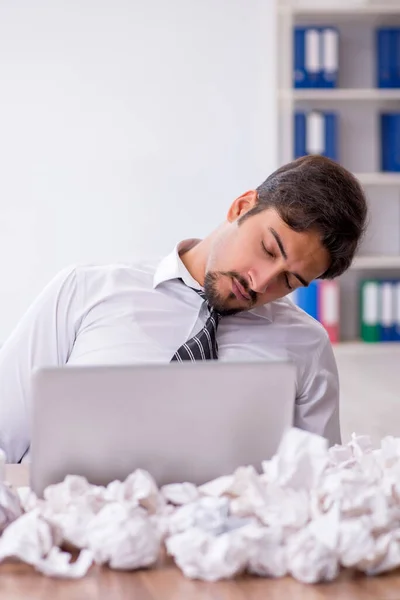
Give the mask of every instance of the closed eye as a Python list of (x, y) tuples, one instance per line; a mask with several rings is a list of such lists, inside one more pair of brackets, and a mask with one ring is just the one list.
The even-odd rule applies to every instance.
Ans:
[(287, 287), (291, 292), (293, 289), (294, 288), (290, 285), (289, 281), (288, 276), (285, 272), (284, 276), (285, 278), (285, 282)]
[(265, 254), (273, 258), (275, 258), (275, 257), (274, 253), (273, 253), (266, 248), (263, 241), (262, 240), (261, 244), (263, 251)]
[[(276, 256), (275, 254), (267, 249), (262, 240), (261, 243), (261, 244), (263, 252), (269, 257), (271, 258), (275, 258)], [(291, 291), (293, 290), (293, 287), (290, 285), (287, 273), (284, 273), (283, 275), (285, 280), (285, 284), (288, 290)]]

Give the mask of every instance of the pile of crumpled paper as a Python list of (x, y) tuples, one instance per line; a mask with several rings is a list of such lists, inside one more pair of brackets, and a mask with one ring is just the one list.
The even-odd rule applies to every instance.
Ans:
[[(0, 484), (0, 561), (12, 557), (32, 565), (45, 575), (74, 578), (83, 577), (93, 563), (105, 564), (114, 569), (138, 569), (156, 564), (164, 547), (186, 577), (215, 581), (245, 572), (268, 577), (292, 576), (300, 581), (311, 583), (334, 579), (342, 567), (352, 567), (371, 575), (394, 569), (400, 565), (400, 438), (386, 437), (375, 450), (368, 437), (354, 435), (347, 445), (328, 448), (326, 439), (294, 428), (286, 433), (275, 456), (262, 464), (262, 475), (250, 466), (239, 467), (234, 474), (222, 477), (199, 487), (189, 483), (175, 484), (158, 489), (150, 474), (141, 470), (134, 471), (124, 482), (115, 481), (104, 487), (91, 485), (82, 477), (68, 475), (62, 483), (47, 487), (43, 499), (38, 499), (27, 487), (14, 491), (5, 481)], [(77, 560), (71, 562), (71, 556), (64, 548), (81, 549)]]

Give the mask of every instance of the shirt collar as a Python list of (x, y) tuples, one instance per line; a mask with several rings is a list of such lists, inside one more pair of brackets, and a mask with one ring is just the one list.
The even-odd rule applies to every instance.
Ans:
[[(201, 285), (193, 278), (185, 266), (180, 257), (181, 251), (188, 251), (202, 240), (193, 238), (182, 241), (176, 245), (172, 252), (161, 260), (156, 269), (153, 280), (153, 287), (154, 289), (161, 284), (173, 279), (181, 278), (187, 286), (197, 289), (203, 289)], [(268, 303), (256, 307), (247, 312), (272, 322), (271, 307)]]
[(153, 287), (155, 288), (162, 283), (174, 279), (181, 278), (185, 284), (196, 289), (202, 289), (202, 287), (191, 275), (180, 258), (180, 253), (183, 251), (188, 251), (202, 240), (197, 239), (189, 239), (183, 241), (176, 245), (172, 252), (161, 260), (156, 269), (153, 280)]

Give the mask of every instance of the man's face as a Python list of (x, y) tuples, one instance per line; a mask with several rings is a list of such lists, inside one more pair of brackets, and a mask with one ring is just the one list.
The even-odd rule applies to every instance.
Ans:
[[(267, 209), (240, 222), (240, 218), (249, 209), (245, 194), (232, 205), (226, 226), (213, 242), (206, 267), (204, 287), (209, 302), (222, 314), (231, 314), (253, 308), (284, 296), (302, 285), (306, 285), (324, 273), (328, 268), (330, 263), (328, 251), (322, 246), (317, 232), (311, 231), (299, 233), (295, 232), (285, 223), (274, 209)], [(244, 205), (239, 203), (244, 197)], [(237, 201), (240, 205), (235, 208)]]

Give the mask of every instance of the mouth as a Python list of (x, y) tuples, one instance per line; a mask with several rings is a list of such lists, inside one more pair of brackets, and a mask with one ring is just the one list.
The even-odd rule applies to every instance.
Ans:
[(246, 301), (247, 302), (251, 301), (251, 299), (250, 295), (246, 292), (244, 288), (237, 279), (233, 278), (232, 289), (233, 292), (237, 299)]

